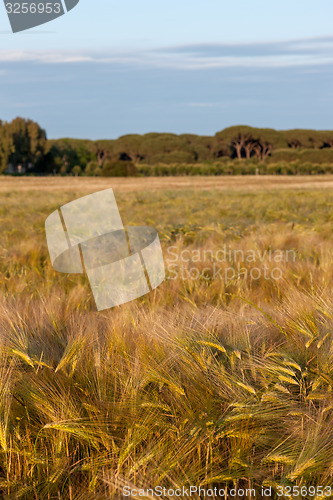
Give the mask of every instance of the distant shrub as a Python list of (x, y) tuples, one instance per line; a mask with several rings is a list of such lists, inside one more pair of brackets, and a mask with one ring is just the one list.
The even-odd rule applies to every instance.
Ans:
[(138, 173), (142, 176), (183, 176), (206, 175), (214, 176), (225, 175), (315, 175), (333, 173), (333, 163), (314, 163), (298, 159), (291, 161), (280, 161), (272, 162), (247, 160), (234, 160), (228, 159), (228, 161), (220, 161), (203, 163), (187, 164), (169, 164), (171, 165), (160, 164), (150, 165), (142, 164), (138, 166)]
[(82, 174), (82, 170), (80, 166), (78, 165), (77, 165), (73, 167), (72, 171), (73, 175), (78, 176)]
[(91, 176), (95, 176), (100, 174), (100, 171), (101, 169), (96, 161), (92, 161), (88, 163), (84, 171), (84, 175)]
[(126, 161), (119, 161), (113, 162), (109, 161), (104, 164), (102, 169), (100, 171), (100, 176), (111, 177), (119, 177), (138, 176), (138, 170), (132, 162)]
[(308, 162), (317, 164), (328, 163), (333, 163), (333, 148), (326, 148), (324, 149), (281, 149), (273, 151), (271, 157), (267, 159), (267, 163), (276, 163), (280, 161), (285, 161), (290, 162), (299, 160), (304, 163)]
[(60, 168), (59, 172), (61, 176), (66, 176), (68, 172), (67, 171), (67, 167), (64, 165), (63, 164)]

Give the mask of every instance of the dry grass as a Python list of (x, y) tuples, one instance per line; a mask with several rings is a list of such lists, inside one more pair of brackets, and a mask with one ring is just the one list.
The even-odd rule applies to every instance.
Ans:
[[(55, 179), (47, 186), (48, 179), (3, 179), (0, 210), (0, 278), (2, 294), (0, 305), (0, 490), (2, 498), (42, 499), (92, 499), (121, 498), (124, 484), (138, 487), (202, 485), (255, 487), (258, 495), (262, 484), (271, 484), (275, 492), (278, 485), (332, 486), (333, 456), (331, 443), (333, 436), (333, 284), (332, 217), (333, 193), (325, 176), (322, 189), (316, 188), (323, 179), (281, 179), (280, 190), (270, 189), (270, 179), (265, 179), (255, 192), (252, 178), (231, 179), (227, 190), (218, 188), (230, 179), (214, 179), (214, 189), (208, 190), (212, 179), (159, 179), (155, 180)], [(205, 271), (201, 279), (171, 279), (170, 267), (167, 280), (154, 292), (134, 302), (97, 314), (85, 276), (64, 275), (54, 272), (49, 263), (43, 229), (44, 220), (54, 208), (84, 193), (113, 185), (124, 222), (153, 225), (160, 231), (166, 262), (170, 264), (170, 246), (179, 257), (182, 251), (216, 251), (226, 244), (237, 250), (295, 250), (296, 260), (279, 264), (283, 276), (281, 280), (252, 279), (244, 274), (225, 281), (213, 276), (213, 262), (178, 262), (184, 272), (194, 267)], [(272, 261), (245, 262), (246, 269), (272, 267)]]
[(284, 189), (333, 189), (333, 175), (309, 175), (295, 176), (275, 175), (255, 176), (251, 175), (237, 176), (208, 176), (170, 177), (109, 178), (95, 177), (18, 177), (1, 176), (0, 192), (10, 192), (14, 190), (20, 192), (35, 190), (46, 192), (61, 192), (68, 190), (72, 193), (82, 193), (93, 192), (111, 187), (117, 192), (129, 192), (145, 190), (164, 190), (168, 189), (177, 190), (181, 189), (202, 190), (223, 190), (250, 191)]

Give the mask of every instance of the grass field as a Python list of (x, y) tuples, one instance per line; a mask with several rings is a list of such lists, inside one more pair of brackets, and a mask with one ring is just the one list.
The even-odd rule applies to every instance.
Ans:
[[(288, 498), (288, 489), (278, 496), (282, 486), (298, 487), (304, 498), (317, 498), (333, 489), (333, 230), (333, 177), (249, 177), (222, 178), (157, 178), (141, 179), (61, 178), (0, 178), (0, 287), (0, 498), (90, 500), (123, 497), (123, 488), (181, 487), (238, 488), (238, 497), (215, 494), (211, 498), (244, 498), (240, 491), (254, 488), (259, 499), (262, 485), (273, 487), (271, 498)], [(49, 261), (44, 232), (44, 220), (57, 207), (80, 196), (113, 186), (124, 224), (151, 225), (159, 231), (168, 277), (158, 289), (138, 300), (107, 311), (97, 313), (86, 276), (55, 273)], [(221, 250), (228, 258), (220, 260)], [(197, 493), (192, 498), (204, 498)]]

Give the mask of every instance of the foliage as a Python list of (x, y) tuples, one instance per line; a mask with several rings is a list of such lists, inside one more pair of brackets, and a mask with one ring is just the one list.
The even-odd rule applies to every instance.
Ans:
[(9, 160), (10, 155), (14, 152), (14, 144), (13, 137), (10, 132), (8, 124), (3, 122), (0, 119), (0, 174), (7, 168)]
[(120, 177), (137, 176), (137, 170), (134, 164), (130, 161), (116, 161), (118, 162), (106, 161), (100, 171), (100, 176), (111, 177)]
[(295, 159), (277, 161), (272, 159), (268, 162), (249, 160), (230, 160), (191, 164), (180, 163), (147, 165), (143, 164), (138, 166), (138, 171), (141, 176), (173, 176), (220, 175), (308, 175), (329, 174), (333, 173), (333, 161), (329, 163), (311, 163), (310, 161)]
[(72, 172), (75, 176), (80, 176), (78, 175), (82, 174), (82, 170), (80, 166), (78, 165), (77, 165), (73, 167)]
[(100, 171), (101, 169), (99, 166), (97, 161), (90, 161), (87, 165), (84, 172), (86, 176), (93, 176), (100, 175)]
[(46, 132), (35, 122), (18, 117), (9, 123), (0, 121), (0, 151), (1, 171), (5, 170), (10, 163), (14, 169), (19, 167), (24, 170), (38, 168), (40, 164), (44, 161), (45, 155), (48, 153), (49, 147), (47, 143)]
[(290, 162), (294, 161), (305, 162), (309, 162), (314, 164), (318, 164), (329, 163), (333, 164), (333, 148), (324, 148), (320, 149), (283, 149), (277, 150), (273, 152), (271, 158), (269, 158), (268, 162), (274, 162), (283, 161)]
[[(246, 125), (229, 127), (211, 136), (200, 136), (193, 134), (149, 133), (144, 135), (134, 134), (125, 135), (117, 139), (92, 141), (67, 138), (47, 141), (45, 131), (33, 121), (17, 118), (10, 123), (0, 123), (0, 168), (3, 172), (9, 164), (13, 165), (14, 173), (19, 173), (18, 166), (24, 166), (22, 173), (64, 175), (72, 175), (74, 167), (80, 167), (82, 175), (101, 175), (101, 171), (112, 172), (109, 167), (104, 168), (105, 164), (119, 164), (115, 170), (117, 177), (122, 170), (126, 176), (129, 170), (126, 165), (132, 165), (145, 175), (190, 175), (210, 172), (214, 175), (257, 173), (257, 163), (261, 162), (259, 171), (263, 174), (267, 172), (276, 173), (287, 170), (289, 174), (308, 171), (316, 173), (325, 169), (324, 164), (333, 165), (333, 131), (298, 130), (277, 131), (273, 129), (251, 127)], [(292, 162), (298, 162), (299, 166), (293, 171)], [(287, 167), (282, 166), (283, 161), (290, 163)], [(122, 168), (118, 162), (124, 162)]]

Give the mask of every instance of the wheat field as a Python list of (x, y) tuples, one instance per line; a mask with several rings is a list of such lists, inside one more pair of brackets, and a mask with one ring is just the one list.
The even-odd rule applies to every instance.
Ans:
[[(289, 498), (285, 495), (278, 496), (279, 487), (333, 487), (333, 230), (333, 181), (331, 177), (227, 178), (105, 179), (26, 179), (0, 178), (0, 282), (0, 497), (6, 499), (47, 499), (94, 500), (123, 497), (123, 488), (180, 488), (184, 486), (253, 488), (260, 499), (262, 485), (272, 488), (271, 498)], [(140, 299), (107, 311), (97, 313), (86, 276), (56, 273), (49, 260), (44, 231), (44, 220), (55, 208), (80, 196), (112, 186), (125, 224), (154, 226), (160, 234), (168, 277), (160, 287)], [(223, 279), (229, 261), (218, 262), (221, 274), (215, 275), (216, 254), (225, 247), (230, 255), (256, 253), (255, 259), (241, 263), (242, 271)], [(269, 260), (268, 252), (293, 252), (294, 259), (277, 262)], [(279, 268), (278, 279), (271, 277), (274, 267)], [(269, 278), (258, 272), (267, 267)], [(320, 498), (318, 492), (302, 498)]]

